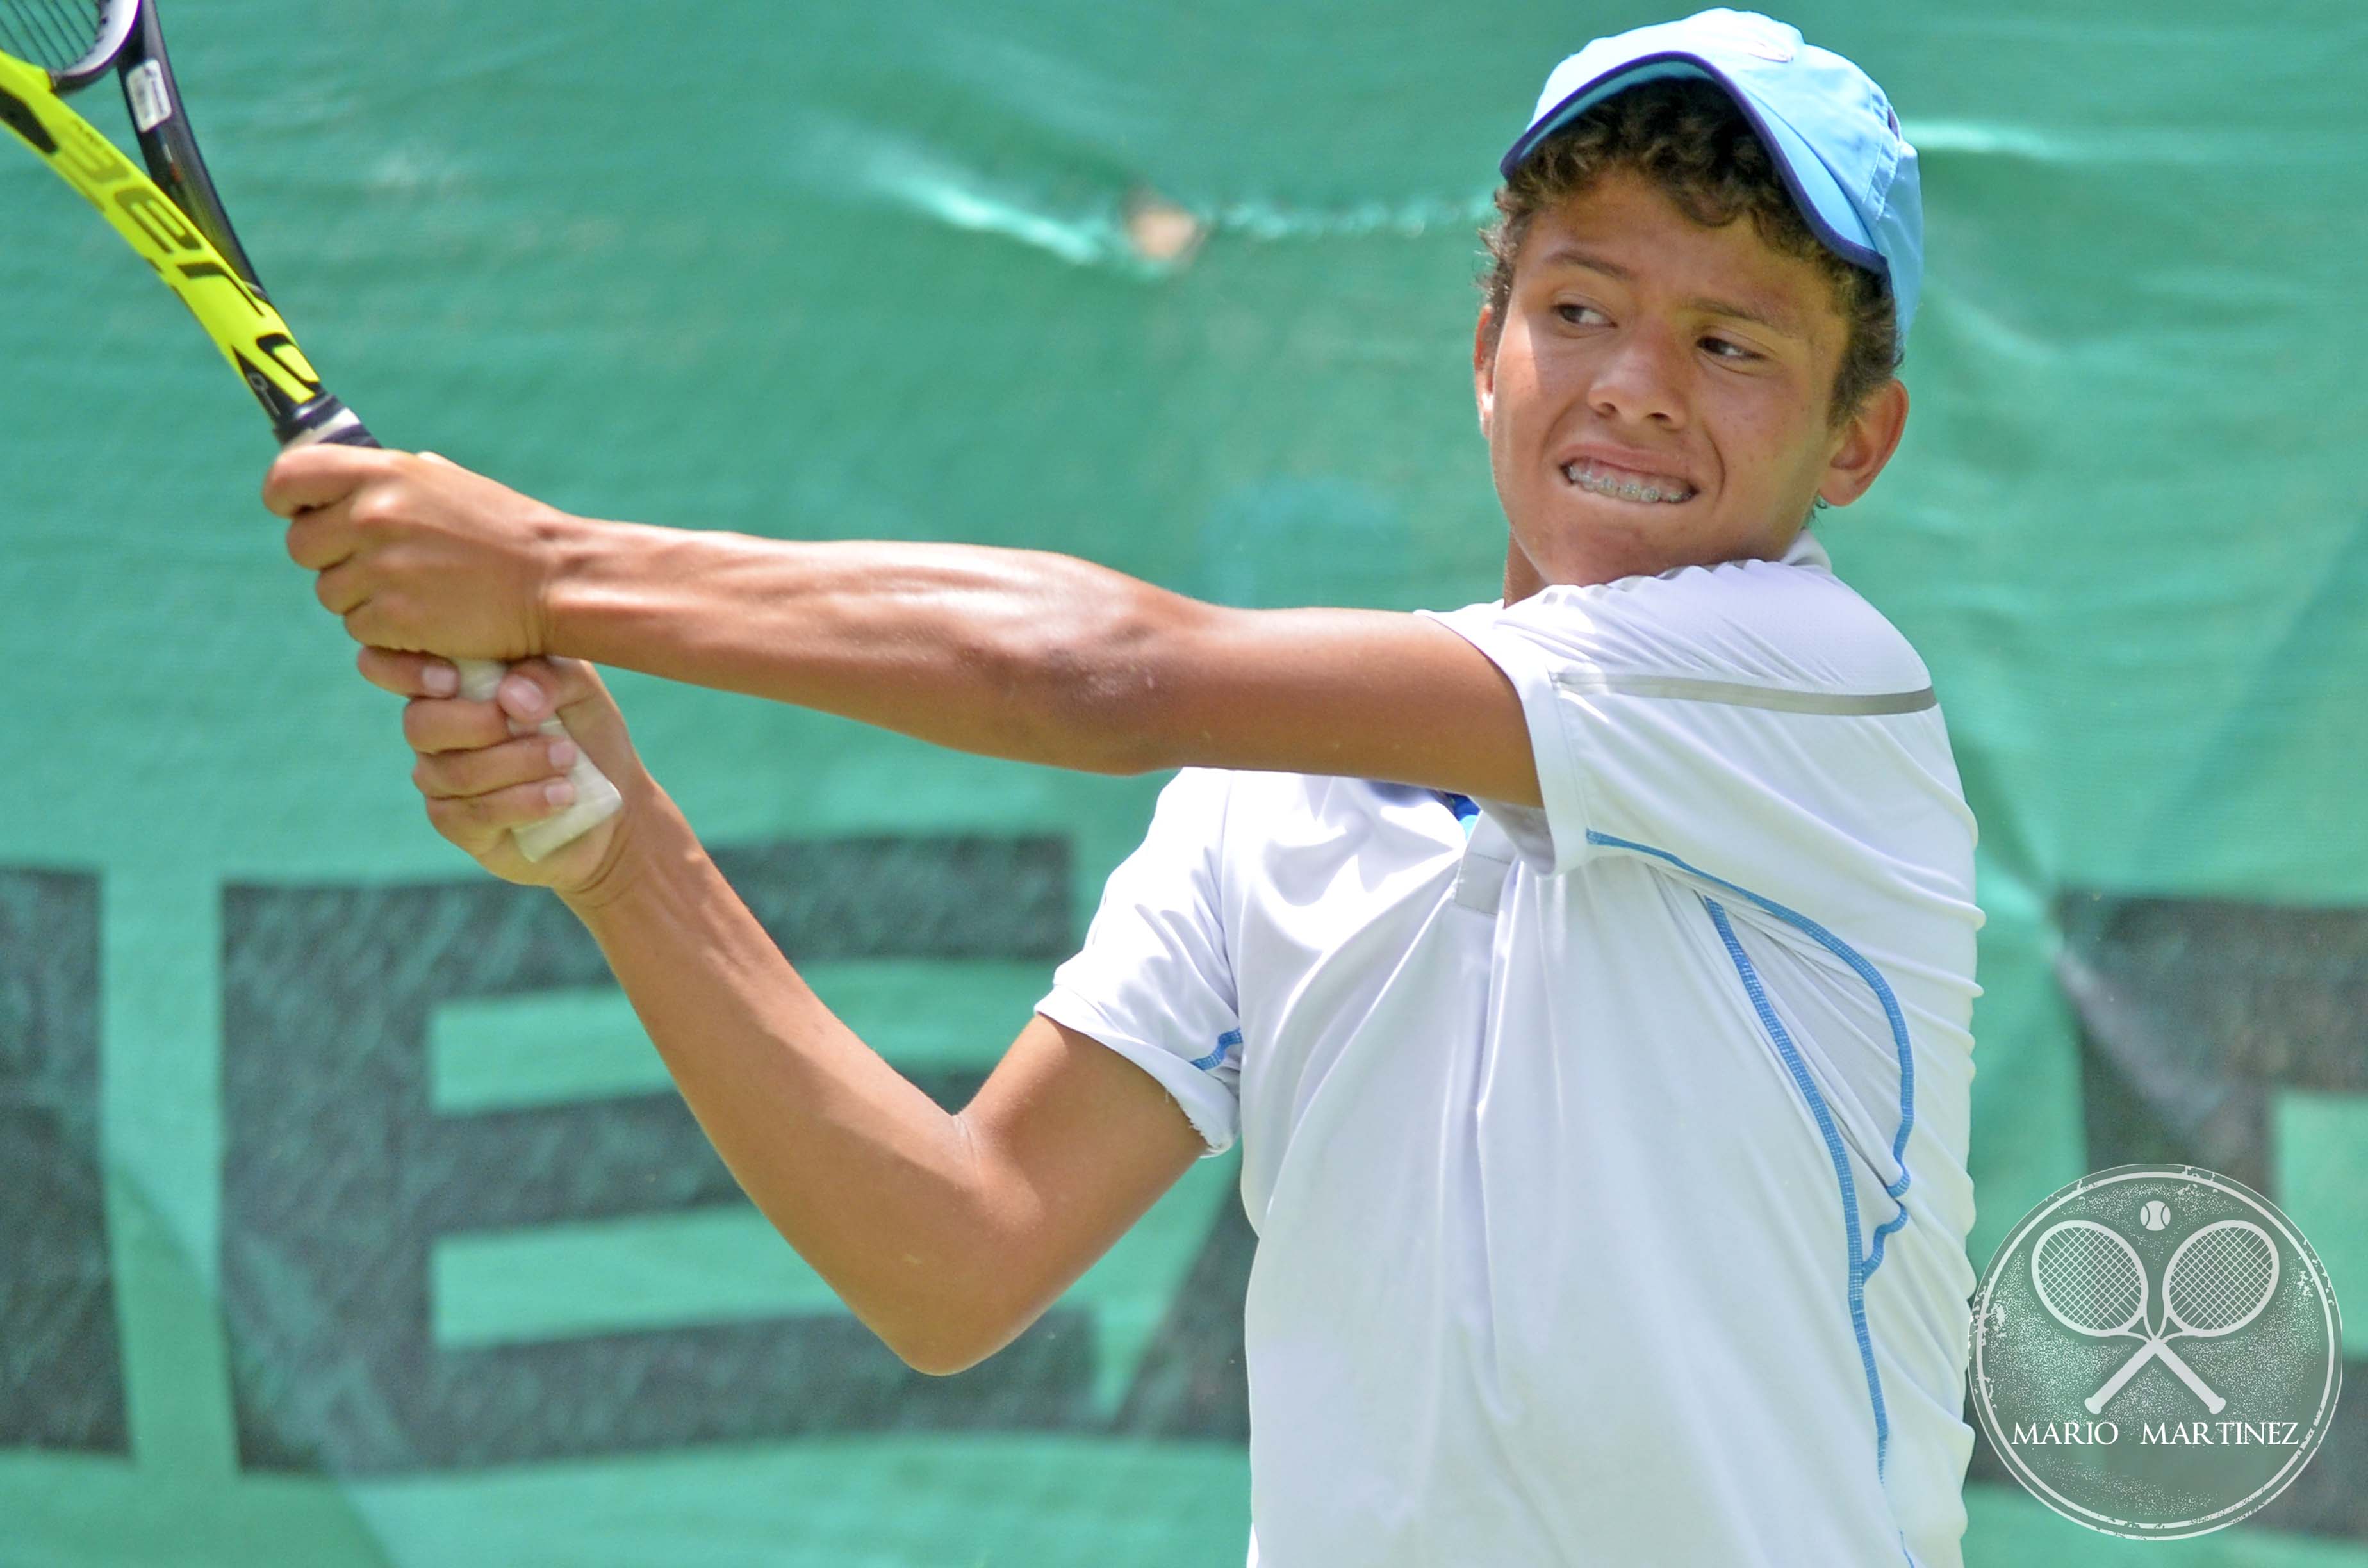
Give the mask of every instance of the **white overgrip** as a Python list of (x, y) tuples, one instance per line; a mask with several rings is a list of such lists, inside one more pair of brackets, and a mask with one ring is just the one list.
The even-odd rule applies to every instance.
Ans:
[[(575, 789), (575, 800), (553, 816), (513, 829), (513, 838), (527, 860), (538, 862), (570, 843), (621, 808), (621, 794), (577, 744), (577, 758), (567, 778)], [(492, 700), (508, 666), (493, 660), (456, 659), (461, 698), (475, 701)], [(555, 715), (540, 726), (541, 733), (567, 737), (564, 722)]]

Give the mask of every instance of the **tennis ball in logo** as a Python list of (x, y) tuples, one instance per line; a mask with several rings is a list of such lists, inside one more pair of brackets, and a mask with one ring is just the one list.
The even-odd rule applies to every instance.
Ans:
[(2161, 1231), (2169, 1224), (2170, 1216), (2168, 1205), (2161, 1200), (2148, 1200), (2142, 1208), (2140, 1213), (2140, 1224), (2148, 1231)]

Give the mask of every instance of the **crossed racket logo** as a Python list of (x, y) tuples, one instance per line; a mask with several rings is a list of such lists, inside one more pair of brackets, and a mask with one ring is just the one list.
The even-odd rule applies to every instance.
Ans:
[[(2133, 1540), (2177, 1540), (2225, 1528), (2275, 1499), (2305, 1466), (2331, 1429), (2344, 1372), (2341, 1324), (2329, 1276), (2307, 1240), (2269, 1199), (2224, 1175), (2193, 1165), (2127, 1165), (2092, 1173), (2059, 1189), (2025, 1214), (1996, 1252), (1969, 1305), (1968, 1400), (1998, 1457), (2032, 1496), (2068, 1520)], [(2186, 1386), (2184, 1394), (2161, 1377), (2130, 1399), (2124, 1391), (2156, 1360)], [(2219, 1421), (2161, 1418), (2188, 1409), (2187, 1393)], [(2082, 1340), (2131, 1341), (2096, 1357)], [(2125, 1419), (2098, 1419), (2119, 1401)]]
[(2160, 1325), (2148, 1327), (2151, 1287), (2144, 1262), (2127, 1239), (2107, 1225), (2081, 1218), (2056, 1223), (2041, 1235), (2032, 1250), (2032, 1285), (2043, 1306), (2060, 1324), (2088, 1337), (2130, 1337), (2143, 1342), (2084, 1404), (2092, 1415), (2099, 1413), (2150, 1359), (2159, 1359), (2216, 1415), (2226, 1403), (2169, 1345), (2170, 1340), (2224, 1338), (2255, 1321), (2272, 1300), (2281, 1275), (2278, 1250), (2264, 1228), (2246, 1220), (2223, 1220), (2198, 1229), (2179, 1245), (2162, 1272)]

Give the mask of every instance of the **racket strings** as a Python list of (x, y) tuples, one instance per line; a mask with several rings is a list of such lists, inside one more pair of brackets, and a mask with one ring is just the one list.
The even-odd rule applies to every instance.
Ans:
[(80, 62), (97, 44), (104, 26), (104, 0), (0, 0), (0, 46), (17, 57), (55, 73)]
[(2273, 1280), (2274, 1256), (2259, 1238), (2241, 1232), (2229, 1232), (2205, 1239), (2180, 1257), (2164, 1284), (2167, 1306), (2183, 1322), (2198, 1329), (2214, 1329), (2234, 1324), (2253, 1312)]
[(2112, 1329), (2128, 1322), (2141, 1308), (2145, 1282), (2127, 1254), (2100, 1233), (2083, 1229), (2063, 1231), (2047, 1239), (2038, 1267), (2048, 1286), (2049, 1302), (2069, 1322), (2098, 1332)]

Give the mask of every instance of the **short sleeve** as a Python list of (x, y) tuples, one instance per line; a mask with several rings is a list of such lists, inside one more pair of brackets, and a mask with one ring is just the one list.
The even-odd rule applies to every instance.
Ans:
[(1229, 773), (1187, 767), (1163, 789), (1143, 843), (1111, 873), (1080, 952), (1061, 965), (1036, 1011), (1103, 1043), (1154, 1075), (1178, 1103), (1213, 1155), (1230, 1148), (1240, 1131), (1238, 1085), (1242, 1045), (1237, 999), (1220, 916), (1218, 869)]
[(1605, 853), (1644, 854), (1797, 908), (1830, 907), (1854, 886), (1892, 880), (1888, 867), (1953, 864), (1972, 831), (1926, 669), (1899, 632), (1831, 573), (1808, 565), (1752, 560), (1592, 585), (1553, 585), (1509, 607), (1476, 606), (1451, 613), (1422, 612), (1473, 642), (1517, 688), (1531, 734), (1543, 808), (1480, 801), (1533, 871), (1564, 874)]

